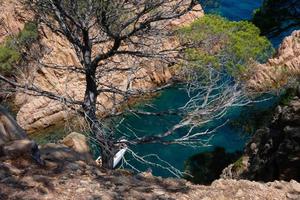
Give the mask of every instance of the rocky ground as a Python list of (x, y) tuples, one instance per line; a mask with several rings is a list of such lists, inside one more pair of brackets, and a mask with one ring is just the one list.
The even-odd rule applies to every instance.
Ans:
[(46, 199), (54, 199), (58, 200), (75, 199), (81, 200), (90, 199), (182, 199), (190, 200), (193, 199), (218, 200), (249, 199), (247, 200), (258, 199), (268, 200), (300, 199), (300, 184), (295, 181), (285, 182), (260, 183), (243, 180), (238, 181), (234, 180), (225, 180), (221, 179), (214, 182), (209, 186), (194, 185), (184, 180), (176, 179), (163, 179), (146, 173), (135, 175), (127, 171), (120, 170), (112, 171), (106, 171), (100, 168), (91, 161), (87, 161), (77, 152), (63, 145), (55, 144), (48, 144), (42, 148), (42, 156), (46, 162), (46, 167), (40, 167), (25, 158), (21, 158), (16, 160), (10, 160), (0, 163), (0, 199), (6, 200), (13, 199), (18, 200), (25, 199), (23, 200), (35, 199), (39, 200)]

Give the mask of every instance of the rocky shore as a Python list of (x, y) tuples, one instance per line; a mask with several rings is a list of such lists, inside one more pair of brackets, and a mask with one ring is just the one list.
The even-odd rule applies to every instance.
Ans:
[(253, 67), (253, 74), (248, 82), (248, 87), (256, 91), (266, 91), (272, 89), (279, 89), (287, 84), (292, 79), (300, 75), (300, 30), (298, 30), (293, 32), (290, 36), (286, 37), (281, 44), (275, 56), (271, 58), (264, 64), (259, 64)]
[[(40, 31), (39, 48), (35, 50), (34, 55), (39, 55), (39, 62), (33, 61), (28, 63), (28, 71), (23, 73), (27, 75), (17, 77), (19, 83), (29, 83), (50, 92), (76, 100), (82, 100), (85, 92), (85, 78), (81, 73), (77, 73), (64, 69), (64, 67), (76, 66), (80, 66), (75, 51), (71, 47), (67, 40), (53, 33), (45, 27), (40, 27)], [(139, 59), (135, 57), (118, 55), (113, 57), (108, 63), (101, 63), (109, 70), (117, 63), (120, 70), (129, 66), (134, 66), (130, 72), (123, 70), (113, 71), (102, 76), (98, 81), (105, 85), (109, 85), (122, 91), (131, 90), (147, 90), (156, 88), (167, 83), (172, 78), (172, 71), (166, 63), (159, 59), (152, 58), (148, 59)], [(15, 97), (14, 103), (19, 109), (17, 115), (17, 120), (20, 125), (26, 132), (31, 133), (44, 128), (52, 126), (59, 122), (69, 119), (73, 115), (72, 111), (67, 109), (62, 102), (55, 101), (45, 97), (40, 97), (32, 96), (22, 93), (18, 93)], [(12, 32), (7, 34), (1, 25), (0, 29), (0, 42), (4, 40), (10, 34), (17, 34), (24, 26), (26, 19), (32, 19), (30, 11), (26, 10), (18, 0), (9, 0), (0, 5), (0, 17)], [(165, 28), (170, 31), (181, 26), (187, 25), (203, 15), (203, 11), (200, 5), (196, 5), (190, 12), (178, 19), (159, 22), (159, 26), (167, 27)], [(111, 93), (102, 93), (98, 99), (99, 103), (98, 114), (103, 115), (113, 111), (115, 105), (119, 105), (124, 100), (122, 96), (111, 97)], [(175, 48), (179, 42), (177, 38), (173, 36), (166, 39), (156, 38), (157, 41), (161, 41), (158, 46), (151, 46), (157, 50), (162, 50)], [(62, 66), (62, 68), (54, 68), (44, 67), (49, 65), (54, 66)], [(125, 50), (130, 47), (122, 45), (121, 49)], [(116, 98), (115, 102), (111, 101)], [(42, 67), (38, 63), (42, 63)], [(100, 49), (105, 50), (105, 47)], [(111, 44), (104, 44), (108, 46)]]

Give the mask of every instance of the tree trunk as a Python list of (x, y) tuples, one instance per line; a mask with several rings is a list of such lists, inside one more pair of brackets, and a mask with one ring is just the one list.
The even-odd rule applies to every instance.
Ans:
[(95, 72), (94, 70), (91, 70), (91, 67), (88, 67), (89, 70), (87, 70), (86, 77), (86, 88), (83, 107), (85, 114), (87, 120), (91, 129), (93, 136), (97, 138), (101, 152), (102, 163), (102, 167), (109, 169), (113, 169), (113, 158), (116, 152), (116, 147), (115, 147), (113, 142), (108, 140), (108, 139), (105, 134), (103, 128), (101, 124), (98, 120), (96, 114), (96, 107), (98, 94), (96, 81)]

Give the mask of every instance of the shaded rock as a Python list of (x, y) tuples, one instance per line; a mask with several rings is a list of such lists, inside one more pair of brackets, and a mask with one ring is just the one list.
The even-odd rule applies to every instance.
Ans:
[(40, 155), (39, 150), (37, 144), (33, 141), (27, 138), (27, 136), (25, 132), (17, 123), (14, 119), (8, 112), (5, 108), (0, 105), (0, 159), (14, 158), (19, 157), (25, 155), (30, 155), (34, 160), (40, 164), (44, 164), (42, 160), (40, 159)]
[(236, 172), (235, 169), (229, 167), (223, 172), (225, 178), (247, 179), (261, 181), (265, 181), (284, 180), (289, 181), (293, 179), (299, 181), (300, 179), (300, 105), (300, 98), (295, 98), (286, 106), (282, 106), (276, 110), (274, 119), (269, 126), (258, 130), (245, 148), (245, 156), (249, 158), (249, 160), (242, 172)]
[(3, 106), (0, 105), (0, 145), (2, 145), (8, 142), (15, 141), (13, 140), (18, 140), (27, 139), (27, 136), (25, 132), (17, 123), (14, 119)]
[(249, 157), (247, 156), (243, 156), (240, 158), (232, 164), (223, 169), (222, 174), (221, 173), (220, 178), (225, 179), (241, 179), (242, 174), (246, 172), (247, 172), (249, 166), (248, 165)]
[(224, 148), (218, 147), (216, 147), (212, 152), (208, 152), (197, 154), (189, 158), (185, 163), (185, 171), (188, 175), (185, 176), (185, 179), (197, 184), (210, 184), (215, 180), (219, 178), (222, 173), (222, 170), (231, 163), (236, 160), (241, 156), (242, 152), (228, 153), (226, 152)]
[(10, 158), (14, 158), (19, 157), (26, 154), (31, 154), (32, 152), (32, 148), (33, 150), (36, 145), (37, 144), (33, 141), (28, 139), (25, 139), (21, 140), (16, 140), (9, 142), (5, 143), (2, 147), (2, 154)]

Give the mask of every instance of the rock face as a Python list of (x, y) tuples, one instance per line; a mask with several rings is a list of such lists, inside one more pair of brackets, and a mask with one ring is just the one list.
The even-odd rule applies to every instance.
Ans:
[(299, 97), (295, 97), (287, 106), (279, 106), (275, 114), (274, 119), (270, 126), (262, 129), (258, 130), (246, 147), (244, 159), (248, 161), (247, 163), (242, 165), (242, 170), (231, 166), (223, 171), (223, 177), (240, 179), (243, 178), (260, 181), (286, 180), (288, 181), (292, 179), (300, 181), (300, 105), (300, 101)]
[(17, 33), (24, 27), (25, 19), (20, 16), (18, 11), (20, 11), (21, 5), (20, 3), (16, 3), (16, 0), (0, 0), (0, 43), (2, 43), (6, 37), (10, 34), (10, 32)]
[(277, 54), (274, 58), (269, 59), (267, 63), (257, 65), (253, 70), (254, 74), (248, 83), (248, 87), (254, 90), (264, 91), (271, 88), (279, 88), (287, 83), (290, 78), (300, 76), (300, 30), (293, 32), (291, 36), (285, 38), (279, 48)]
[(286, 182), (282, 181), (278, 181), (265, 184), (243, 180), (226, 180), (220, 179), (213, 182), (210, 186), (194, 185), (184, 180), (178, 179), (164, 179), (144, 173), (135, 175), (127, 171), (121, 170), (111, 171), (107, 171), (100, 169), (94, 164), (88, 164), (81, 159), (76, 152), (63, 145), (49, 144), (41, 148), (42, 156), (46, 162), (46, 166), (41, 168), (24, 159), (14, 160), (10, 160), (0, 163), (0, 199), (10, 200), (15, 199), (32, 199), (41, 200), (52, 199), (61, 200), (76, 199), (80, 200), (97, 199), (109, 200), (118, 199), (149, 199), (204, 200), (241, 200), (245, 199), (254, 200), (296, 200), (300, 198), (300, 184), (295, 181)]
[[(117, 64), (119, 69), (131, 67), (135, 70), (127, 71), (121, 71), (108, 73), (97, 80), (103, 84), (110, 85), (121, 90), (152, 89), (169, 81), (172, 76), (172, 74), (167, 65), (160, 60), (154, 58), (141, 60), (128, 56), (115, 56), (107, 63), (100, 63), (108, 70)], [(17, 94), (15, 102), (20, 108), (17, 116), (17, 120), (21, 127), (30, 133), (36, 130), (51, 126), (70, 117), (70, 113), (62, 103), (42, 97), (35, 97), (22, 94)], [(39, 67), (34, 63), (30, 63), (30, 71), (26, 74), (25, 78), (19, 77), (19, 82), (31, 82), (42, 89), (77, 100), (83, 100), (85, 88), (85, 78), (82, 74), (70, 72), (62, 69), (58, 69)], [(60, 66), (80, 66), (75, 53), (70, 44), (63, 38), (49, 31), (46, 27), (42, 27), (43, 31), (40, 35), (41, 37), (40, 41), (43, 47), (44, 54), (40, 58), (42, 63)], [(0, 16), (7, 25), (12, 24), (12, 32), (16, 33), (23, 27), (24, 21), (20, 20), (22, 15), (31, 15), (26, 11), (22, 10), (22, 6), (18, 0), (10, 0), (0, 5), (0, 10), (3, 10)], [(192, 11), (180, 18), (170, 22), (162, 22), (161, 26), (164, 26), (170, 30), (176, 27), (185, 25), (192, 22), (197, 18), (203, 15), (203, 11), (200, 5), (196, 5)], [(99, 115), (103, 115), (108, 112), (116, 105), (125, 100), (120, 95), (113, 98), (117, 102), (113, 102), (112, 97), (111, 93), (103, 93), (98, 97), (99, 107)], [(174, 48), (178, 43), (175, 37), (170, 37), (169, 39), (163, 40), (156, 38), (159, 42), (159, 46), (151, 46), (157, 50)], [(0, 43), (5, 37), (5, 30), (0, 30)], [(129, 46), (121, 46), (125, 51)]]

